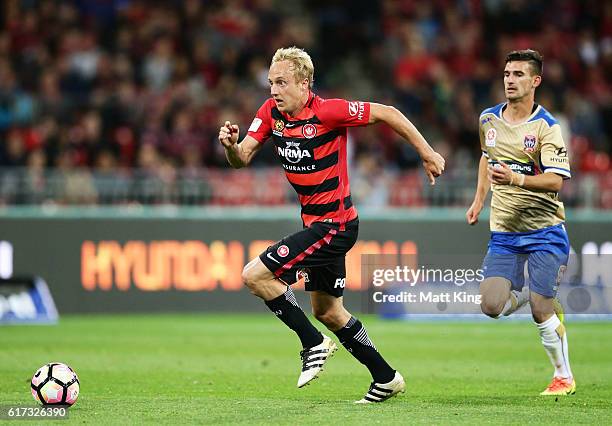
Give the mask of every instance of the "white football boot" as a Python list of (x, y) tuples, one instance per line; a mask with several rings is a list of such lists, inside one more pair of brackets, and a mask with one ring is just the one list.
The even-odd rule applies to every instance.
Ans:
[(302, 360), (302, 370), (297, 383), (297, 387), (300, 388), (304, 386), (317, 377), (322, 370), (325, 363), (334, 353), (337, 349), (337, 346), (335, 342), (327, 336), (323, 335), (323, 342), (316, 346), (310, 348), (306, 348), (299, 353)]
[(358, 404), (380, 403), (400, 393), (404, 393), (406, 387), (404, 379), (400, 373), (396, 371), (394, 378), (390, 382), (382, 384), (380, 383), (372, 382), (368, 391), (362, 399), (354, 402)]

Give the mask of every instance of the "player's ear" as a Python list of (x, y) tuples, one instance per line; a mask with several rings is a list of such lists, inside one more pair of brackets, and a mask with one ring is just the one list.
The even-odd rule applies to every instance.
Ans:
[(535, 75), (533, 79), (533, 87), (536, 88), (540, 85), (542, 80), (540, 75)]

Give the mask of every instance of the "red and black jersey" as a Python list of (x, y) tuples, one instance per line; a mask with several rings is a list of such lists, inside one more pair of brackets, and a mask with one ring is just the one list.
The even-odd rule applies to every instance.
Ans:
[(355, 101), (351, 102), (341, 99), (323, 99), (310, 92), (307, 104), (297, 117), (291, 117), (277, 110), (274, 99), (268, 99), (260, 108), (248, 131), (248, 135), (263, 143), (271, 137), (275, 145), (275, 149), (285, 171), (286, 177), (298, 194), (302, 209), (301, 214), (305, 227), (317, 221), (336, 222), (342, 225), (358, 216), (351, 200), (347, 166), (347, 127), (366, 125), (370, 117), (370, 103)]

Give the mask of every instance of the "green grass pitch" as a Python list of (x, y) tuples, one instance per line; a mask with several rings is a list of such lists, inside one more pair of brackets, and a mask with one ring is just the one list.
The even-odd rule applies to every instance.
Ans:
[(361, 317), (372, 339), (392, 365), (400, 370), (407, 381), (407, 392), (383, 404), (363, 406), (353, 404), (367, 389), (370, 379), (366, 369), (341, 348), (318, 379), (302, 390), (295, 387), (300, 365), (298, 339), (271, 314), (246, 315), (172, 315), (64, 316), (58, 326), (26, 326), (0, 327), (0, 405), (34, 405), (29, 389), (30, 378), (39, 366), (52, 361), (63, 361), (75, 369), (81, 381), (81, 395), (65, 424), (188, 424), (405, 424), (409, 423), (446, 424), (451, 423), (542, 424), (563, 423), (607, 424), (612, 418), (612, 325), (608, 323), (567, 323), (572, 365), (578, 386), (577, 394), (569, 397), (547, 398), (537, 396), (551, 378), (552, 369), (539, 341), (537, 330), (530, 322), (491, 321), (477, 322), (429, 322), (389, 321), (370, 316)]

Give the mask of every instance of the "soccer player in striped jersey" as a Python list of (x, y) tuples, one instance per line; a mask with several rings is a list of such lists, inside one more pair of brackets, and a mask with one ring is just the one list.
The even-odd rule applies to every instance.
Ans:
[(444, 159), (432, 149), (412, 123), (394, 107), (374, 103), (336, 99), (323, 99), (312, 92), (314, 69), (310, 56), (302, 49), (292, 47), (276, 50), (269, 71), (270, 97), (259, 109), (243, 140), (238, 144), (239, 129), (236, 124), (225, 122), (219, 132), (219, 141), (224, 147), (228, 161), (234, 169), (247, 166), (266, 141), (271, 139), (288, 180), (297, 193), (300, 201), (303, 229), (280, 240), (246, 265), (243, 271), (243, 279), (253, 294), (263, 299), (270, 310), (299, 336), (303, 348), (301, 352), (302, 370), (296, 386), (303, 387), (316, 377), (336, 348), (334, 341), (320, 332), (313, 326), (299, 306), (290, 286), (303, 276), (306, 290), (310, 292), (313, 313), (339, 340), (353, 356), (367, 367), (374, 380), (360, 403), (381, 402), (405, 390), (404, 378), (385, 361), (369, 337), (362, 323), (345, 309), (342, 296), (345, 285), (345, 255), (356, 242), (358, 231), (358, 214), (351, 200), (347, 166), (347, 128), (385, 122), (414, 147), (423, 159), (423, 166), (432, 185), (444, 169)]
[[(492, 190), (490, 225), (491, 237), (483, 266), (485, 278), (481, 284), (482, 312), (494, 318), (512, 313), (529, 301), (533, 318), (539, 331), (542, 343), (554, 367), (553, 380), (540, 395), (566, 395), (575, 393), (576, 385), (570, 368), (567, 335), (563, 322), (562, 313), (555, 296), (569, 257), (569, 242), (564, 223), (565, 219), (564, 207), (558, 195), (564, 180), (571, 178), (568, 156), (557, 120), (541, 106), (535, 103), (535, 90), (540, 85), (542, 76), (542, 56), (534, 50), (511, 51), (507, 56), (503, 77), (506, 102), (484, 110), (479, 120), (482, 155), (479, 166), (477, 189), (473, 203), (466, 213), (468, 224), (476, 224), (490, 186)], [(525, 285), (524, 263), (528, 261), (529, 285)]]

